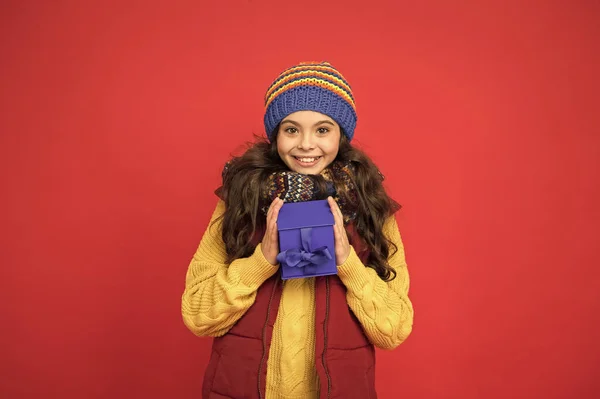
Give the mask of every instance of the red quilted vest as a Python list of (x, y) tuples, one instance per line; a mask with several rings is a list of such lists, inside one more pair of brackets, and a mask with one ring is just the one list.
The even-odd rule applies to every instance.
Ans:
[[(315, 278), (315, 301), (316, 305), (315, 322), (316, 335), (315, 350), (315, 364), (320, 382), (320, 398), (373, 399), (377, 397), (375, 389), (375, 353), (373, 345), (367, 339), (359, 322), (348, 306), (346, 299), (346, 289), (338, 276), (325, 276)], [(282, 283), (278, 273), (263, 283), (259, 289), (254, 303), (236, 324), (223, 336), (214, 339), (211, 356), (204, 378), (202, 393), (203, 399), (222, 399), (226, 398), (241, 399), (265, 399), (267, 364), (271, 340), (282, 292)], [(367, 258), (367, 253), (358, 251), (360, 243), (353, 229), (349, 229), (350, 241), (363, 261)]]

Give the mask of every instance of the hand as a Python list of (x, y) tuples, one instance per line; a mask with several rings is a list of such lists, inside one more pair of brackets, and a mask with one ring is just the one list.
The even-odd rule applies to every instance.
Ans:
[(334, 227), (335, 251), (336, 261), (337, 266), (341, 265), (345, 262), (348, 257), (350, 253), (350, 246), (347, 234), (344, 227), (343, 219), (343, 215), (339, 207), (335, 201), (331, 196), (327, 199), (334, 217), (335, 224)]
[(277, 221), (279, 212), (283, 204), (283, 200), (276, 198), (270, 205), (266, 218), (266, 228), (261, 245), (261, 249), (264, 257), (270, 264), (275, 265), (278, 263), (276, 258), (279, 252)]

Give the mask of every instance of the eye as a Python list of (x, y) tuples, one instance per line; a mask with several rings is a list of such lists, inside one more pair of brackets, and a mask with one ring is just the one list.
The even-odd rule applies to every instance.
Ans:
[(285, 132), (290, 134), (294, 134), (298, 132), (298, 129), (294, 127), (289, 127), (284, 130)]
[(325, 127), (321, 127), (317, 129), (317, 132), (320, 134), (325, 134), (329, 132), (329, 129)]

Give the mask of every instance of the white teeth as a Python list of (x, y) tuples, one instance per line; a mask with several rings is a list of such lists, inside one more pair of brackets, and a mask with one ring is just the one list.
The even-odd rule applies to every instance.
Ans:
[(298, 160), (304, 163), (311, 163), (321, 157), (313, 158), (301, 158), (297, 157)]

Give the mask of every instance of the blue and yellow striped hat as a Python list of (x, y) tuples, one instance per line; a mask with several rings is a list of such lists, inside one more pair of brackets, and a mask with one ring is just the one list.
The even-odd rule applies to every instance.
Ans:
[(267, 135), (270, 140), (280, 122), (287, 116), (297, 111), (308, 110), (316, 111), (329, 116), (338, 123), (349, 140), (353, 138), (357, 118), (354, 98), (349, 84), (337, 69), (327, 62), (304, 62), (283, 71), (267, 90), (265, 97), (265, 112), (264, 121)]

